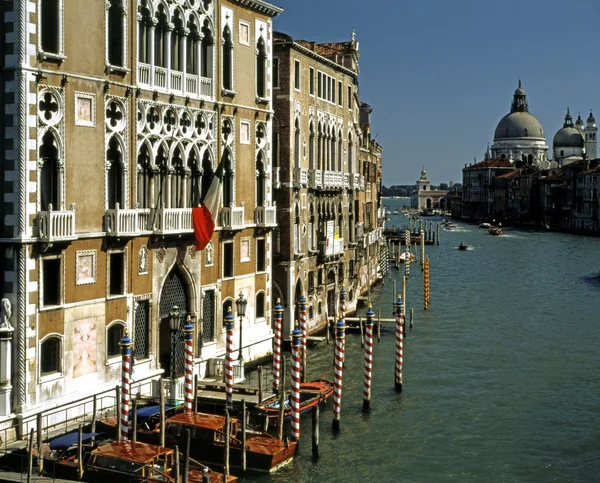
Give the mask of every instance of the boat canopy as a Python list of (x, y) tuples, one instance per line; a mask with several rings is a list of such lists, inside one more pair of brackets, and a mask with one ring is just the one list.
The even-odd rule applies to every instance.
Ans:
[[(151, 418), (160, 414), (160, 405), (152, 405), (150, 406), (145, 406), (137, 409), (137, 416), (138, 420), (143, 420)], [(165, 406), (165, 411), (173, 409), (173, 406)]]
[[(74, 445), (78, 443), (78, 431), (69, 433), (54, 439), (49, 444), (51, 450), (65, 450)], [(84, 443), (88, 441), (94, 437), (103, 433), (90, 432), (92, 433), (82, 433), (82, 442)]]

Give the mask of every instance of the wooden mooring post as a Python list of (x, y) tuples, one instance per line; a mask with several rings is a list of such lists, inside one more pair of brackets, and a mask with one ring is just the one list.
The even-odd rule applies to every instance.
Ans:
[(319, 406), (318, 404), (312, 407), (312, 451), (314, 460), (319, 458)]
[(40, 476), (43, 474), (43, 470), (44, 464), (42, 447), (43, 441), (43, 416), (41, 412), (37, 414), (37, 442), (38, 456), (37, 460), (38, 472)]

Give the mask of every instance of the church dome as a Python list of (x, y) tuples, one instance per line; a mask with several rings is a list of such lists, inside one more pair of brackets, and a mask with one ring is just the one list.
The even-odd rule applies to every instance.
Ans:
[(590, 114), (587, 120), (587, 123), (595, 123), (596, 121), (591, 111), (590, 110)]
[[(554, 137), (553, 142), (554, 147), (576, 147), (580, 148), (584, 146), (584, 139), (579, 129), (575, 126), (573, 126), (572, 118), (568, 109), (565, 117), (565, 121), (562, 128), (558, 131)], [(578, 120), (583, 124), (580, 118)]]
[(554, 147), (584, 147), (584, 139), (580, 132), (577, 128), (571, 126), (560, 128), (556, 134), (553, 139), (553, 143)]
[(544, 139), (544, 133), (541, 124), (535, 116), (526, 111), (517, 111), (510, 113), (503, 117), (497, 126), (494, 137), (494, 141), (503, 139), (522, 138), (535, 138)]

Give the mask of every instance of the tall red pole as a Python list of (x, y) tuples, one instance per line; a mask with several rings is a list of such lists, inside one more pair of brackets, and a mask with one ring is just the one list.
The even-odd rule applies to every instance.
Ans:
[[(129, 415), (130, 393), (130, 386), (131, 382), (130, 377), (130, 366), (131, 348), (132, 344), (131, 340), (126, 333), (120, 343), (122, 355), (122, 370), (121, 393), (121, 440), (124, 441), (128, 440), (129, 428)], [(133, 428), (134, 432), (137, 428)]]
[(306, 377), (307, 349), (307, 312), (306, 299), (303, 293), (299, 301), (300, 324), (299, 328), (301, 335), (301, 377), (302, 381), (306, 381)]
[(343, 367), (344, 349), (345, 327), (344, 320), (340, 319), (336, 326), (336, 334), (334, 380), (333, 409), (333, 430), (335, 431), (339, 430), (341, 411), (342, 383), (343, 379)]
[(292, 362), (291, 385), (291, 390), (290, 399), (292, 412), (291, 415), (292, 439), (294, 441), (299, 441), (300, 433), (300, 396), (301, 362), (301, 331), (296, 327), (292, 333)]
[(224, 320), (226, 327), (226, 349), (225, 362), (226, 396), (226, 410), (233, 410), (233, 346), (234, 342), (233, 340), (234, 318), (231, 311), (231, 307), (229, 307), (228, 312), (225, 317)]
[(372, 309), (372, 305), (370, 303), (366, 316), (366, 322), (365, 326), (366, 330), (365, 345), (364, 376), (363, 408), (366, 412), (370, 408), (371, 392), (372, 370), (373, 346), (373, 327), (374, 323), (373, 319), (375, 314)]
[(402, 391), (402, 386), (403, 342), (403, 304), (401, 296), (399, 294), (395, 307), (396, 325), (395, 329), (396, 341), (396, 349), (395, 372), (395, 386), (397, 391)]
[(274, 392), (278, 393), (280, 388), (281, 364), (281, 354), (282, 332), (282, 328), (283, 308), (281, 305), (279, 297), (274, 308), (274, 339), (273, 362), (273, 384)]
[(184, 388), (185, 392), (184, 396), (185, 400), (185, 412), (193, 412), (193, 402), (196, 396), (193, 392), (193, 325), (189, 316), (188, 315), (186, 323), (183, 328), (185, 347), (184, 345), (185, 355), (185, 373)]

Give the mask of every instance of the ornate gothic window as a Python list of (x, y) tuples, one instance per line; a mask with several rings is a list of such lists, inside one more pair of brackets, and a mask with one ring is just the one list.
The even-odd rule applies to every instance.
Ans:
[(230, 26), (226, 24), (223, 30), (222, 65), (223, 88), (229, 91), (233, 91), (233, 44)]
[(297, 118), (295, 122), (294, 139), (294, 155), (295, 167), (298, 168), (300, 167), (300, 130), (299, 121)]
[(260, 98), (266, 98), (266, 63), (267, 59), (266, 48), (264, 40), (261, 34), (257, 43), (256, 64), (256, 82), (257, 96)]
[(142, 144), (138, 152), (137, 165), (137, 203), (140, 208), (152, 208), (151, 191), (151, 181), (154, 173), (153, 172), (150, 152), (146, 144)]
[(60, 191), (61, 191), (60, 182), (60, 177), (59, 153), (56, 138), (52, 131), (48, 130), (42, 137), (42, 143), (39, 149), (39, 157), (38, 161), (41, 166), (40, 173), (40, 192), (39, 196), (40, 202), (40, 211), (60, 210), (61, 206)]
[(256, 169), (256, 206), (264, 206), (266, 198), (266, 173), (263, 154), (262, 152), (259, 152), (257, 160)]
[(224, 171), (223, 188), (223, 207), (230, 207), (234, 202), (234, 174), (230, 151), (226, 150), (223, 155), (223, 165)]
[(213, 164), (210, 157), (208, 150), (204, 152), (202, 163), (201, 193), (202, 200), (206, 195), (207, 193), (214, 174), (213, 169)]
[(214, 40), (214, 36), (209, 21), (205, 19), (202, 29), (201, 52), (201, 71), (200, 75), (203, 77), (212, 79), (213, 75), (213, 60)]
[(314, 160), (314, 139), (315, 135), (314, 130), (314, 125), (311, 121), (309, 128), (309, 169), (315, 169)]
[(123, 153), (115, 135), (110, 140), (106, 154), (107, 170), (107, 201), (108, 209), (115, 209), (117, 205), (121, 208), (125, 208), (123, 174)]

